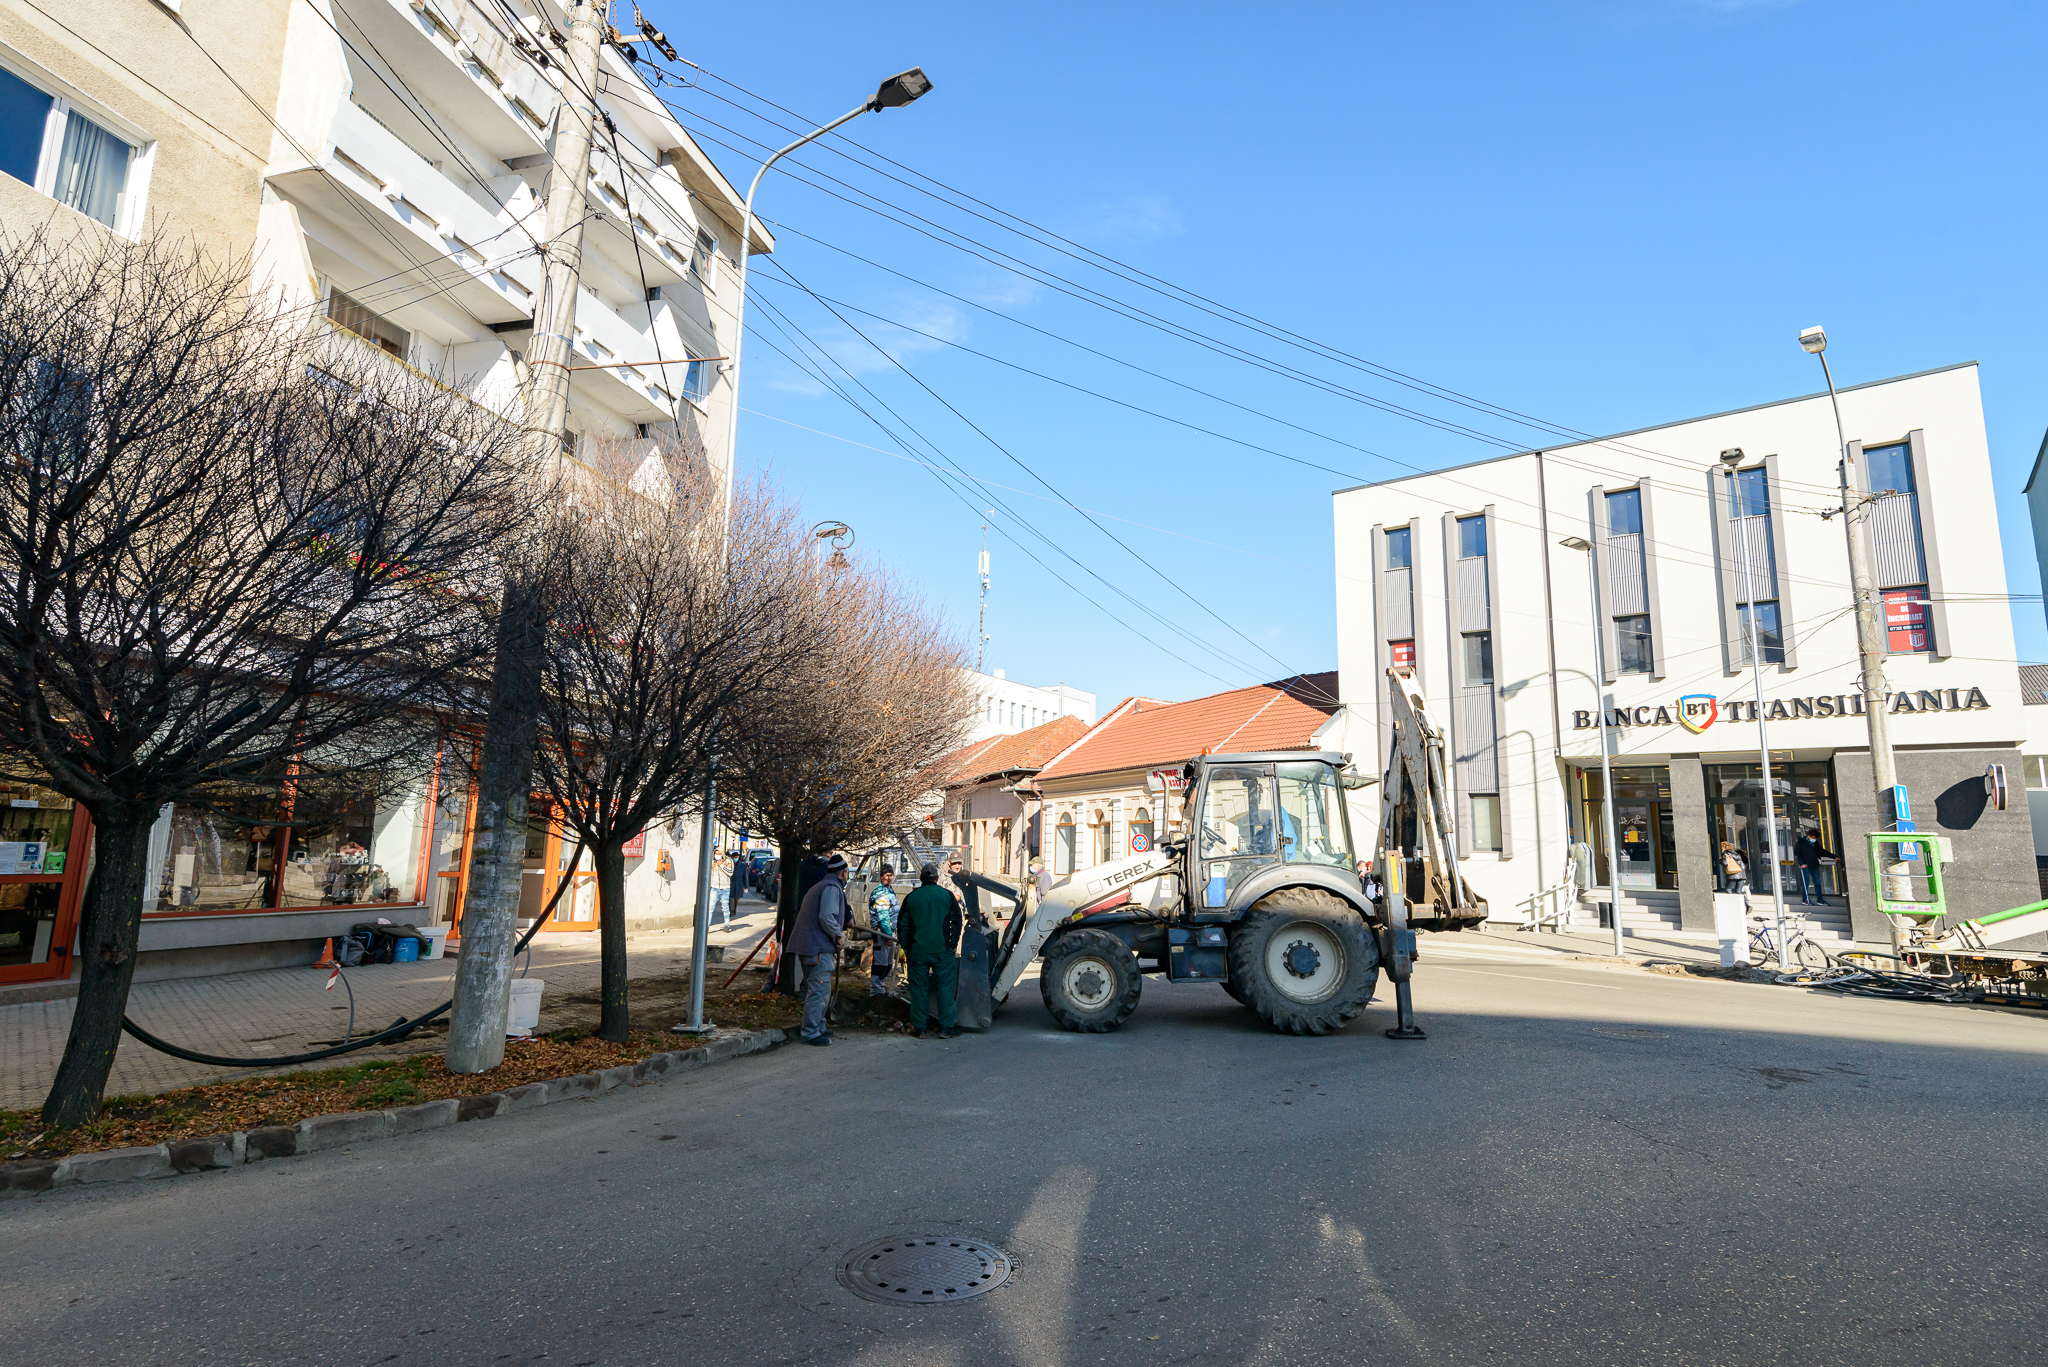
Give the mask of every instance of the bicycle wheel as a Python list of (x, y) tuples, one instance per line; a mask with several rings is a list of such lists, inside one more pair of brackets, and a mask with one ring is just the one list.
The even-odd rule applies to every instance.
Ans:
[(1803, 935), (1795, 935), (1791, 944), (1794, 958), (1801, 969), (1812, 971), (1818, 971), (1828, 966), (1829, 956), (1820, 946)]
[(1777, 957), (1770, 936), (1768, 928), (1760, 928), (1752, 932), (1749, 947), (1749, 962), (1754, 966), (1761, 966)]

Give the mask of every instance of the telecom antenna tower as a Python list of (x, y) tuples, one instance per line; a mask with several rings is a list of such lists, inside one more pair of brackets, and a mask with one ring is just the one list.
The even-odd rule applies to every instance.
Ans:
[(983, 673), (985, 644), (991, 639), (986, 633), (986, 603), (989, 587), (989, 556), (986, 543), (988, 525), (985, 517), (981, 531), (981, 547), (978, 560), (978, 570), (980, 582), (980, 604), (977, 629), (977, 673)]

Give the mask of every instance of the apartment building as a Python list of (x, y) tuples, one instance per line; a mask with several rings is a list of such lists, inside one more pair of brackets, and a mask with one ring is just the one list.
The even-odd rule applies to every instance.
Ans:
[[(0, 0), (0, 216), (9, 228), (138, 237), (157, 227), (223, 258), (250, 257), (255, 292), (300, 313), (327, 341), (436, 379), (516, 423), (542, 270), (539, 247), (561, 101), (563, 10), (548, 0), (261, 0), (235, 5)], [(625, 46), (604, 47), (571, 369), (567, 454), (600, 437), (701, 464), (714, 480), (728, 476), (729, 387), (720, 364), (731, 349), (742, 198), (674, 119)], [(153, 833), (138, 979), (310, 962), (328, 937), (363, 919), (452, 925), (458, 918), (472, 843), (470, 778), (458, 755), (438, 755), (426, 785), (339, 802), (330, 821), (254, 826), (173, 805)], [(15, 789), (0, 828), (0, 990), (64, 991), (92, 839), (89, 815), (49, 789)], [(690, 909), (697, 843), (692, 828), (665, 822), (627, 846), (629, 917), (637, 928), (683, 924)], [(551, 929), (595, 930), (595, 874), (540, 800), (527, 833), (522, 914), (530, 917), (561, 890)], [(752, 250), (772, 250), (772, 237), (755, 224)]]
[(1076, 717), (1086, 725), (1093, 725), (1096, 717), (1096, 695), (1062, 684), (1039, 687), (1008, 680), (1002, 668), (986, 673), (965, 669), (961, 671), (977, 701), (977, 714), (969, 736), (971, 742), (1020, 733), (1061, 717)]
[[(1584, 841), (1597, 885), (1584, 902), (1618, 902), (1624, 927), (1710, 930), (1721, 840), (1744, 852), (1755, 893), (1769, 895), (1759, 727), (1768, 728), (1782, 886), (1798, 900), (1793, 841), (1811, 829), (1840, 860), (1825, 870), (1823, 921), (1840, 934), (1883, 941), (1888, 928), (1871, 910), (1864, 834), (1878, 828), (1861, 697), (1845, 538), (1839, 511), (1837, 431), (1825, 392), (1334, 493), (1340, 673), (1345, 715), (1331, 747), (1356, 751), (1360, 769), (1385, 762), (1388, 668), (1411, 667), (1449, 733), (1458, 844), (1470, 881), (1506, 920), (1523, 898), (1558, 881), (1568, 850)], [(1950, 906), (1974, 916), (2039, 896), (2025, 804), (1998, 812), (1984, 798), (1988, 765), (2017, 776), (2029, 721), (2021, 702), (1975, 363), (1845, 388), (1841, 412), (1867, 490), (1873, 558), (1885, 602), (1887, 708), (1899, 771), (1920, 828), (1952, 836), (1957, 857)], [(1606, 849), (1599, 722), (1608, 721), (1619, 858)], [(1763, 699), (1751, 687), (1751, 620), (1763, 661)], [(1720, 458), (1737, 450), (1731, 479)]]

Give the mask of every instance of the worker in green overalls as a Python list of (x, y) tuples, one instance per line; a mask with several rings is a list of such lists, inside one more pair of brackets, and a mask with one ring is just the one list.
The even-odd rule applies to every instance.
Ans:
[(940, 1038), (958, 1037), (956, 982), (958, 971), (956, 948), (962, 929), (962, 915), (952, 894), (939, 886), (937, 865), (925, 862), (920, 871), (920, 886), (904, 898), (898, 918), (898, 939), (908, 967), (910, 1020), (914, 1036), (924, 1038), (930, 1021), (928, 992), (935, 993)]

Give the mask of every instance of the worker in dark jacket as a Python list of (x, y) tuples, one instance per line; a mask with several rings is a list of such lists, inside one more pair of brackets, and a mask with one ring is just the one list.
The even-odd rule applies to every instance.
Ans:
[(803, 1044), (825, 1046), (833, 1041), (825, 1019), (837, 955), (848, 920), (844, 887), (850, 871), (844, 856), (835, 854), (825, 864), (826, 874), (805, 894), (790, 935), (789, 952), (795, 954), (804, 974), (801, 1037)]
[(898, 918), (898, 939), (908, 966), (910, 1019), (914, 1036), (925, 1037), (930, 1019), (928, 993), (935, 996), (941, 1038), (959, 1036), (956, 991), (958, 968), (955, 951), (962, 929), (962, 912), (953, 894), (939, 885), (939, 872), (935, 864), (925, 863), (920, 870), (920, 886), (905, 897)]

